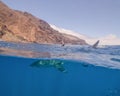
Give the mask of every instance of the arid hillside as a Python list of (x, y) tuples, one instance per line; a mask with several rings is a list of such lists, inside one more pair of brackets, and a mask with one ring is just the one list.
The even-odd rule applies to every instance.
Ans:
[(10, 8), (1, 1), (0, 2), (0, 39), (5, 41), (16, 42), (33, 42), (37, 43), (52, 44), (61, 44), (63, 42), (71, 44), (79, 44), (83, 45), (88, 43), (85, 42), (85, 40), (80, 39), (74, 36), (60, 33), (52, 28), (51, 28), (49, 24), (43, 20), (40, 19), (27, 12), (17, 11), (19, 10), (14, 10)]

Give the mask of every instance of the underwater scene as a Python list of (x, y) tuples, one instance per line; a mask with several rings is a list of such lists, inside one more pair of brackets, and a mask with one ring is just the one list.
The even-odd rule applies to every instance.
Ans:
[(85, 45), (87, 46), (75, 45), (64, 45), (66, 46), (56, 45), (38, 44), (32, 43), (34, 44), (28, 43), (12, 43), (8, 42), (0, 41), (0, 96), (120, 96), (120, 46), (100, 46), (96, 49), (91, 47), (92, 46)]

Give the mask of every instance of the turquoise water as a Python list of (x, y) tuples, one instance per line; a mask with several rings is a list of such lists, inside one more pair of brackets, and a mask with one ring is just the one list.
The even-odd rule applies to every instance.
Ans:
[[(119, 61), (115, 62), (115, 61), (112, 61), (111, 62), (108, 60), (109, 63), (113, 62), (117, 65), (117, 69), (115, 65), (113, 69), (111, 66), (113, 65), (108, 65), (111, 67), (106, 67), (108, 64), (104, 66), (97, 65), (93, 63), (87, 61), (87, 59), (77, 60), (69, 58), (66, 56), (68, 55), (57, 58), (58, 60), (62, 60), (63, 63), (64, 61), (64, 68), (68, 70), (68, 72), (66, 73), (61, 72), (55, 68), (53, 67), (38, 67), (40, 68), (30, 66), (32, 63), (38, 60), (47, 59), (54, 59), (55, 57), (53, 54), (54, 58), (52, 57), (43, 57), (41, 58), (35, 55), (35, 54), (31, 56), (23, 54), (17, 54), (19, 53), (21, 48), (19, 46), (19, 52), (8, 51), (1, 49), (0, 52), (1, 53), (0, 58), (0, 96), (120, 96), (120, 70), (118, 65), (117, 64), (119, 64)], [(113, 57), (119, 59), (119, 54), (114, 54)], [(74, 52), (76, 55), (75, 51), (81, 51), (77, 49), (76, 50), (72, 50), (72, 54)], [(101, 60), (101, 65), (104, 65), (103, 60)], [(89, 54), (94, 53), (91, 50), (90, 52), (86, 54)], [(108, 56), (108, 54), (106, 51), (107, 56), (111, 59), (111, 55)], [(62, 49), (58, 50), (58, 47), (57, 50), (58, 51), (62, 52)], [(95, 61), (100, 61), (97, 57)], [(12, 49), (17, 49), (16, 46)], [(45, 47), (47, 45), (40, 45)], [(82, 50), (83, 55), (85, 54)], [(96, 55), (97, 52), (94, 51)], [(57, 55), (58, 57), (58, 53), (54, 55)], [(50, 48), (46, 47), (50, 50)], [(69, 52), (70, 54), (70, 50), (68, 50)], [(5, 45), (4, 48), (6, 48)], [(93, 54), (92, 55), (89, 56), (93, 56)], [(55, 51), (56, 53), (56, 48)], [(66, 57), (68, 58), (67, 60)]]

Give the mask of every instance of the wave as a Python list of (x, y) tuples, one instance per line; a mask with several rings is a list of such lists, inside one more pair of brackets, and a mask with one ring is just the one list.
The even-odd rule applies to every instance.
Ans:
[(71, 45), (67, 45), (63, 47), (64, 46), (58, 45), (52, 45), (42, 44), (28, 43), (30, 44), (24, 43), (13, 43), (5, 42), (1, 41), (0, 44), (0, 54), (3, 55), (16, 56), (28, 58), (37, 59), (45, 59), (43, 58), (51, 59), (55, 58), (56, 59), (73, 60), (80, 62), (86, 62), (85, 66), (88, 66), (86, 65), (91, 64), (97, 66), (101, 66), (111, 68), (120, 69), (120, 46), (101, 46), (96, 49), (92, 48), (89, 46)]

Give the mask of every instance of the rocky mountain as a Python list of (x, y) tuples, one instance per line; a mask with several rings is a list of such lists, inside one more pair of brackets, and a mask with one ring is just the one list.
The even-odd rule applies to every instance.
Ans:
[(48, 44), (59, 44), (64, 41), (65, 43), (74, 44), (88, 44), (84, 41), (86, 40), (83, 40), (71, 35), (63, 34), (57, 31), (52, 28), (51, 27), (48, 23), (41, 19), (37, 18), (31, 14), (27, 12), (17, 11), (19, 10), (14, 10), (10, 8), (1, 1), (0, 2), (0, 39), (5, 41), (16, 42), (31, 42)]

